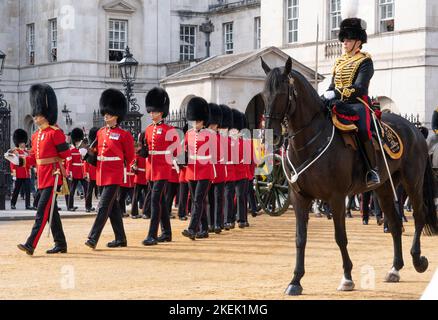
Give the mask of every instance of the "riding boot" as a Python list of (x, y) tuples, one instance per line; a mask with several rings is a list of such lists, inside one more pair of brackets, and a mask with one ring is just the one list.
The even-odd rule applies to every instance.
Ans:
[(380, 179), (377, 168), (376, 153), (373, 145), (371, 140), (370, 140), (363, 142), (365, 159), (365, 163), (367, 167), (366, 182), (367, 187), (371, 187), (375, 185), (380, 184)]

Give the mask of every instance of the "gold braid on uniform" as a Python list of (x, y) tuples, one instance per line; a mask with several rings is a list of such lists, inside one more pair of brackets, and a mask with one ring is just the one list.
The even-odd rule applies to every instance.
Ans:
[(352, 88), (354, 79), (359, 68), (363, 61), (367, 59), (371, 59), (371, 54), (359, 52), (355, 56), (351, 57), (346, 54), (337, 59), (333, 72), (334, 77), (335, 89), (339, 92), (341, 96), (341, 100), (344, 100), (344, 97), (349, 98), (356, 92), (356, 88)]

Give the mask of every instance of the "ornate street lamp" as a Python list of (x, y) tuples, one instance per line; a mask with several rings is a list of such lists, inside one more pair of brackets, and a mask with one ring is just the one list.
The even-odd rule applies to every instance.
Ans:
[(134, 83), (136, 79), (137, 75), (138, 65), (138, 61), (134, 58), (129, 49), (130, 48), (126, 46), (123, 58), (118, 64), (123, 86), (125, 91), (125, 95), (127, 99), (128, 103), (128, 113), (125, 120), (122, 122), (121, 126), (125, 129), (131, 132), (135, 139), (141, 131), (141, 118), (143, 115), (139, 113), (140, 107), (137, 103), (137, 99), (134, 97), (133, 90)]
[[(10, 126), (11, 118), (11, 112), (7, 102), (4, 97), (0, 90), (0, 155), (2, 155), (10, 148), (10, 144), (11, 130)], [(9, 173), (9, 165), (5, 159), (1, 156), (0, 161), (0, 210), (5, 210), (5, 201), (8, 190), (9, 181), (7, 181), (6, 177)], [(6, 56), (0, 49), (0, 75), (2, 75), (4, 67), (4, 63)]]

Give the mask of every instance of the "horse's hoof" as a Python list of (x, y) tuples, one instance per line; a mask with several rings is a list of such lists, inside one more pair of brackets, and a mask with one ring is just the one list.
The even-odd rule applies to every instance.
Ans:
[(414, 266), (417, 272), (420, 273), (424, 273), (428, 268), (428, 259), (426, 257), (422, 256), (418, 259), (420, 260), (417, 262), (414, 261)]
[(302, 286), (300, 285), (291, 285), (293, 284), (289, 285), (285, 292), (285, 294), (289, 295), (290, 296), (298, 296), (302, 294), (303, 290)]
[(388, 272), (388, 273), (385, 278), (385, 282), (394, 283), (396, 283), (400, 281), (400, 275), (399, 271), (394, 268), (392, 268), (392, 270)]
[(352, 280), (348, 280), (344, 277), (341, 281), (340, 286), (336, 289), (339, 291), (353, 291), (355, 286), (354, 282)]

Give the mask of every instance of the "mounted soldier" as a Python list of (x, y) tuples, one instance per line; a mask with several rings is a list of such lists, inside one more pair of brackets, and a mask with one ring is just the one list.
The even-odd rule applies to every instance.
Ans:
[(358, 18), (347, 18), (342, 21), (340, 27), (339, 40), (343, 43), (344, 53), (341, 57), (337, 59), (334, 68), (332, 82), (328, 89), (323, 95), (324, 98), (332, 109), (339, 117), (354, 121), (358, 129), (358, 134), (360, 142), (358, 147), (362, 149), (367, 170), (366, 178), (366, 182), (369, 187), (380, 183), (380, 178), (377, 171), (375, 150), (372, 143), (370, 105), (368, 95), (368, 91), (371, 79), (374, 73), (373, 61), (369, 54), (361, 51), (363, 44), (367, 43), (366, 22)]

